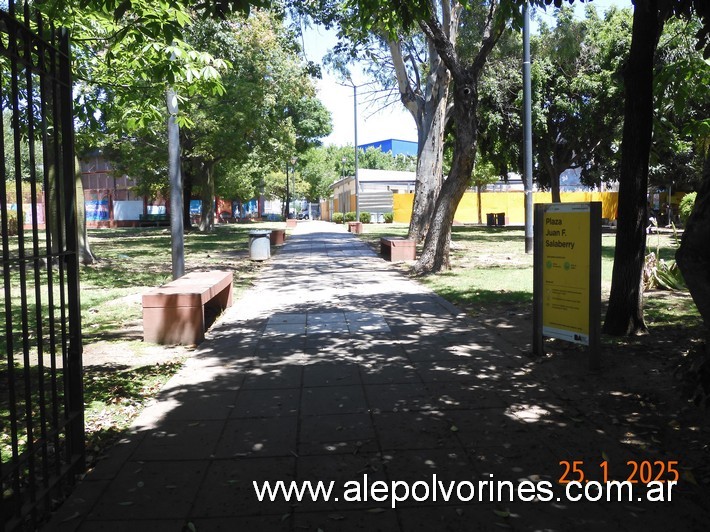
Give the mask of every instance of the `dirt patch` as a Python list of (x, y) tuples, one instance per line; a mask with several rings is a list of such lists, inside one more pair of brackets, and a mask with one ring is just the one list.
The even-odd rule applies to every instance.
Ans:
[[(523, 375), (520, 385), (542, 386), (552, 391), (554, 408), (567, 413), (566, 423), (588, 427), (621, 442), (634, 455), (664, 460), (679, 459), (683, 484), (698, 497), (704, 497), (710, 487), (710, 366), (704, 356), (703, 330), (698, 319), (680, 316), (677, 321), (665, 321), (663, 326), (653, 324), (652, 312), (647, 312), (650, 334), (631, 338), (602, 337), (601, 370), (589, 371), (587, 351), (584, 347), (557, 340), (546, 340), (544, 357), (536, 359), (532, 356), (532, 315), (529, 306), (491, 305), (484, 315), (476, 311), (476, 319), (491, 329), (509, 353), (524, 354), (518, 375)], [(656, 306), (675, 306), (690, 296), (665, 292), (650, 294)]]
[(162, 346), (133, 341), (99, 341), (84, 346), (83, 362), (85, 367), (98, 366), (110, 366), (125, 369), (182, 361), (190, 354), (191, 348), (183, 346)]

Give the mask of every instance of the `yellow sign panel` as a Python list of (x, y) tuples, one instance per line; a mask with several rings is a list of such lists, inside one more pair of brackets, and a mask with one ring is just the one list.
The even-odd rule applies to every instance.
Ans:
[(542, 319), (543, 335), (582, 344), (589, 345), (589, 332), (590, 318), (589, 314), (590, 262), (590, 205), (586, 204), (560, 204), (546, 205), (542, 230), (543, 303)]

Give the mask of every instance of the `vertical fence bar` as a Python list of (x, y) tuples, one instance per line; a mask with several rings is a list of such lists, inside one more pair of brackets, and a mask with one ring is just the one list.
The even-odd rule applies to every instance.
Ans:
[[(84, 468), (84, 437), (81, 328), (79, 286), (79, 242), (77, 231), (74, 156), (71, 61), (68, 33), (50, 27), (46, 33), (41, 16), (25, 0), (22, 5), (11, 0), (4, 10), (0, 7), (0, 99), (11, 118), (11, 126), (0, 122), (0, 229), (3, 239), (1, 250), (5, 339), (5, 366), (2, 401), (7, 403), (7, 422), (1, 427), (8, 440), (3, 439), (3, 460), (0, 465), (3, 495), (0, 510), (0, 520), (5, 530), (38, 529), (56, 494), (65, 491), (62, 485), (73, 483), (75, 474)], [(17, 235), (12, 236), (8, 193), (16, 195)], [(26, 215), (31, 216), (26, 234), (23, 227)], [(57, 366), (60, 355), (64, 368)]]
[[(18, 59), (11, 63), (11, 82), (13, 142), (14, 173), (17, 215), (18, 221), (18, 249), (20, 285), (20, 305), (22, 344), (22, 365), (24, 408), (23, 430), (24, 434), (25, 448), (30, 449), (34, 440), (33, 403), (30, 366), (31, 366), (30, 356), (28, 298), (27, 289), (27, 268), (28, 264), (24, 228), (24, 196), (22, 174), (22, 150), (20, 132), (22, 128), (20, 81), (21, 47), (19, 43), (24, 36), (18, 24), (12, 24), (10, 32), (10, 53)], [(26, 471), (20, 471), (19, 475), (23, 473), (27, 476), (26, 490), (31, 508), (34, 516), (36, 501), (36, 478), (34, 453), (26, 451)], [(25, 95), (24, 102), (26, 106), (29, 95)]]
[[(17, 404), (17, 398), (16, 381), (14, 367), (14, 328), (12, 298), (11, 269), (11, 257), (9, 245), (10, 236), (8, 200), (6, 187), (7, 177), (5, 161), (6, 148), (5, 144), (4, 117), (0, 124), (0, 154), (2, 154), (2, 165), (0, 165), (0, 202), (2, 202), (2, 217), (1, 221), (3, 240), (2, 244), (4, 299), (6, 350), (6, 362), (8, 397), (9, 422), (11, 435), (10, 442), (11, 446), (12, 464), (17, 464), (19, 460), (19, 428), (16, 408)], [(3, 470), (2, 478), (6, 480), (6, 475), (11, 475), (10, 483), (12, 492), (11, 501), (19, 500), (20, 488), (20, 477), (18, 469), (10, 468), (10, 472), (6, 474)], [(0, 98), (4, 101), (6, 97), (0, 76)], [(6, 510), (7, 514), (13, 514), (15, 505), (11, 503), (13, 507)]]
[[(32, 238), (32, 262), (34, 277), (35, 330), (36, 342), (37, 365), (35, 371), (36, 376), (37, 396), (36, 400), (39, 410), (38, 426), (40, 439), (39, 452), (41, 458), (37, 472), (43, 488), (45, 505), (49, 506), (49, 476), (47, 468), (48, 457), (44, 376), (44, 365), (42, 289), (41, 266), (38, 219), (37, 168), (35, 133), (35, 103), (34, 71), (37, 67), (33, 51), (34, 45), (32, 35), (25, 39), (24, 48), (26, 65), (27, 115), (28, 163), (28, 169), (30, 185), (30, 199)], [(24, 21), (27, 28), (31, 27), (31, 18), (29, 5), (25, 2), (24, 15)], [(41, 49), (43, 45), (37, 38), (37, 50)], [(29, 452), (35, 454), (35, 449), (30, 447)]]
[(78, 468), (83, 469), (85, 465), (85, 453), (83, 405), (83, 375), (80, 302), (79, 286), (79, 255), (76, 201), (84, 198), (76, 198), (72, 96), (71, 62), (68, 30), (62, 28), (60, 35), (59, 61), (61, 106), (62, 162), (63, 169), (67, 252), (65, 258), (67, 265), (67, 284), (69, 323), (68, 365), (65, 369), (68, 379), (67, 402), (72, 420), (67, 432), (68, 449), (70, 456), (75, 457)]
[[(50, 361), (49, 378), (52, 442), (55, 450), (60, 449), (59, 430), (60, 425), (59, 406), (60, 402), (57, 385), (56, 344), (57, 340), (56, 329), (54, 291), (54, 265), (56, 258), (53, 254), (52, 226), (53, 222), (49, 197), (50, 184), (51, 138), (48, 133), (48, 119), (51, 109), (51, 85), (48, 91), (48, 86), (51, 82), (52, 65), (54, 57), (51, 47), (42, 46), (39, 51), (40, 105), (43, 170), (43, 185), (45, 232), (45, 254), (47, 258), (47, 292), (48, 344)], [(59, 475), (61, 471), (61, 456), (60, 452), (54, 452), (52, 470), (48, 474)], [(38, 13), (37, 18), (38, 34), (44, 35), (44, 27), (42, 18)]]

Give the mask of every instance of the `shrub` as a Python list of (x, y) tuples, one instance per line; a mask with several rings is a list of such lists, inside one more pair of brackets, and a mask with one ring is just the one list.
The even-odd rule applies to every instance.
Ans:
[(339, 212), (335, 212), (332, 216), (332, 222), (340, 224), (342, 224), (344, 219), (343, 213)]
[(18, 234), (19, 227), (18, 226), (18, 221), (17, 212), (8, 210), (7, 212), (8, 222), (8, 233), (10, 236), (14, 236)]
[(345, 214), (344, 218), (345, 222), (352, 222), (356, 221), (356, 212), (352, 211), (345, 213)]
[(682, 199), (679, 205), (679, 213), (680, 219), (683, 224), (686, 224), (694, 206), (697, 194), (696, 192), (692, 192), (685, 195)]
[(369, 212), (362, 211), (361, 213), (360, 211), (360, 216), (359, 221), (364, 224), (366, 223), (370, 223), (371, 215)]
[(665, 261), (662, 259), (658, 259), (656, 254), (652, 252), (645, 257), (645, 264), (642, 272), (643, 286), (644, 290), (654, 289), (679, 290), (688, 290), (679, 268), (674, 260)]
[(384, 222), (387, 223), (393, 223), (393, 213), (391, 212), (389, 213), (384, 213)]

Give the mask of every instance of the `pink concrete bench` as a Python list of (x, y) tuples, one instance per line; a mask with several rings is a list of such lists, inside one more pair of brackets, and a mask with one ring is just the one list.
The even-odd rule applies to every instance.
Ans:
[(380, 242), (380, 246), (381, 254), (390, 261), (402, 261), (415, 260), (416, 256), (416, 246), (415, 241), (400, 237), (381, 237)]
[[(204, 333), (211, 323), (209, 317), (216, 318), (219, 312), (232, 305), (233, 272), (217, 271), (189, 273), (160, 287), (149, 291), (142, 296), (144, 341), (161, 344), (181, 344), (186, 345), (197, 344), (204, 340)], [(205, 312), (206, 306), (211, 312), (206, 319)]]

